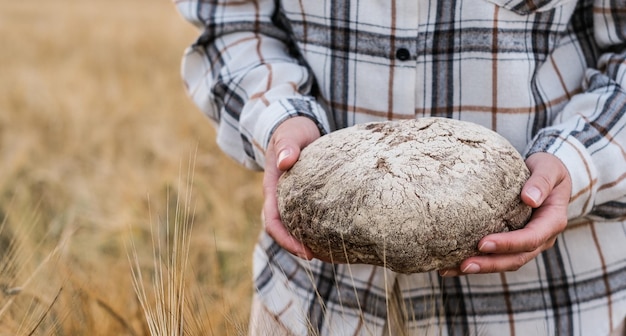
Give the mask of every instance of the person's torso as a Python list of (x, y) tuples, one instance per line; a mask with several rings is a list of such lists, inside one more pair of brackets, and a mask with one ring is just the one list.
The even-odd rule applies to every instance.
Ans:
[(414, 118), (424, 116), (441, 116), (476, 122), (497, 131), (507, 137), (521, 152), (539, 129), (546, 127), (572, 96), (580, 92), (585, 70), (593, 62), (597, 47), (593, 44), (590, 1), (562, 0), (535, 1), (481, 0), (408, 1), (386, 0), (311, 0), (285, 1), (281, 5), (281, 12), (302, 56), (315, 75), (317, 86), (316, 97), (326, 105), (336, 129), (367, 121)]

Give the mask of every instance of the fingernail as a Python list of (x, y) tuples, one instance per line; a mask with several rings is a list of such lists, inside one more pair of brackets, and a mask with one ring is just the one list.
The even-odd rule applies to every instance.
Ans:
[(471, 263), (465, 267), (462, 271), (463, 273), (470, 274), (474, 274), (479, 272), (480, 271), (480, 267), (477, 264)]
[(289, 149), (284, 149), (279, 153), (277, 161), (277, 167), (279, 167), (282, 161), (290, 155), (291, 155), (291, 150)]
[(538, 188), (534, 187), (530, 187), (527, 191), (527, 196), (533, 200), (534, 202), (538, 204), (540, 200), (541, 196), (541, 192)]
[(496, 244), (494, 242), (488, 241), (486, 242), (484, 242), (480, 247), (479, 245), (479, 250), (484, 253), (490, 253), (495, 252), (496, 248)]

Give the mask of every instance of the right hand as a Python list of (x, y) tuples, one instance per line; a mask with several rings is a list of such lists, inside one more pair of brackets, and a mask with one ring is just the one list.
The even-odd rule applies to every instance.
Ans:
[(310, 119), (306, 117), (294, 117), (286, 120), (275, 129), (265, 154), (266, 158), (264, 170), (263, 187), (264, 198), (263, 215), (266, 232), (282, 247), (289, 252), (301, 258), (309, 260), (315, 257), (312, 251), (288, 232), (281, 220), (278, 208), (277, 197), (277, 183), (281, 174), (292, 167), (298, 159), (302, 149), (321, 136), (316, 124)]

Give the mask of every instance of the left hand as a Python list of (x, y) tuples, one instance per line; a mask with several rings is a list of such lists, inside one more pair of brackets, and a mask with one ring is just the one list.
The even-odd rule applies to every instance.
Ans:
[(525, 161), (532, 174), (523, 187), (521, 194), (522, 201), (534, 209), (531, 219), (523, 229), (509, 232), (488, 235), (481, 240), (478, 245), (479, 250), (486, 254), (479, 256), (471, 257), (463, 261), (457, 269), (439, 270), (441, 276), (455, 276), (482, 273), (496, 273), (517, 270), (537, 256), (554, 245), (559, 234), (564, 231), (567, 225), (567, 209), (570, 197), (572, 185), (568, 170), (556, 156), (546, 153), (535, 153)]
[(282, 222), (278, 208), (277, 193), (277, 186), (280, 175), (294, 165), (298, 159), (302, 149), (320, 137), (320, 133), (316, 124), (310, 118), (298, 116), (285, 120), (277, 127), (272, 136), (266, 152), (266, 160), (264, 169), (263, 188), (264, 192), (263, 221), (266, 232), (274, 239), (276, 243), (289, 252), (304, 259), (309, 260), (315, 257), (313, 252), (295, 237), (290, 234)]

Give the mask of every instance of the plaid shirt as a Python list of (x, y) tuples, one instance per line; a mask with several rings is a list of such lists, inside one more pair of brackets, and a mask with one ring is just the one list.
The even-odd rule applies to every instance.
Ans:
[(368, 121), (441, 116), (480, 123), (504, 135), (523, 155), (548, 151), (563, 160), (573, 180), (568, 227), (558, 238), (556, 245), (515, 272), (441, 279), (436, 272), (406, 275), (367, 265), (335, 265), (297, 259), (279, 247), (263, 233), (254, 254), (254, 275), (259, 297), (276, 319), (298, 336), (312, 331), (342, 335), (383, 335), (387, 321), (393, 319), (411, 334), (560, 335), (605, 335), (626, 317), (626, 90), (626, 0), (413, 0), (407, 1), (385, 0), (177, 0), (176, 5), (182, 15), (203, 30), (198, 39), (185, 53), (182, 72), (190, 96), (203, 112), (217, 123), (219, 147), (246, 166), (258, 170), (264, 165), (264, 151), (276, 126), (292, 116), (306, 116), (316, 121), (322, 133)]

